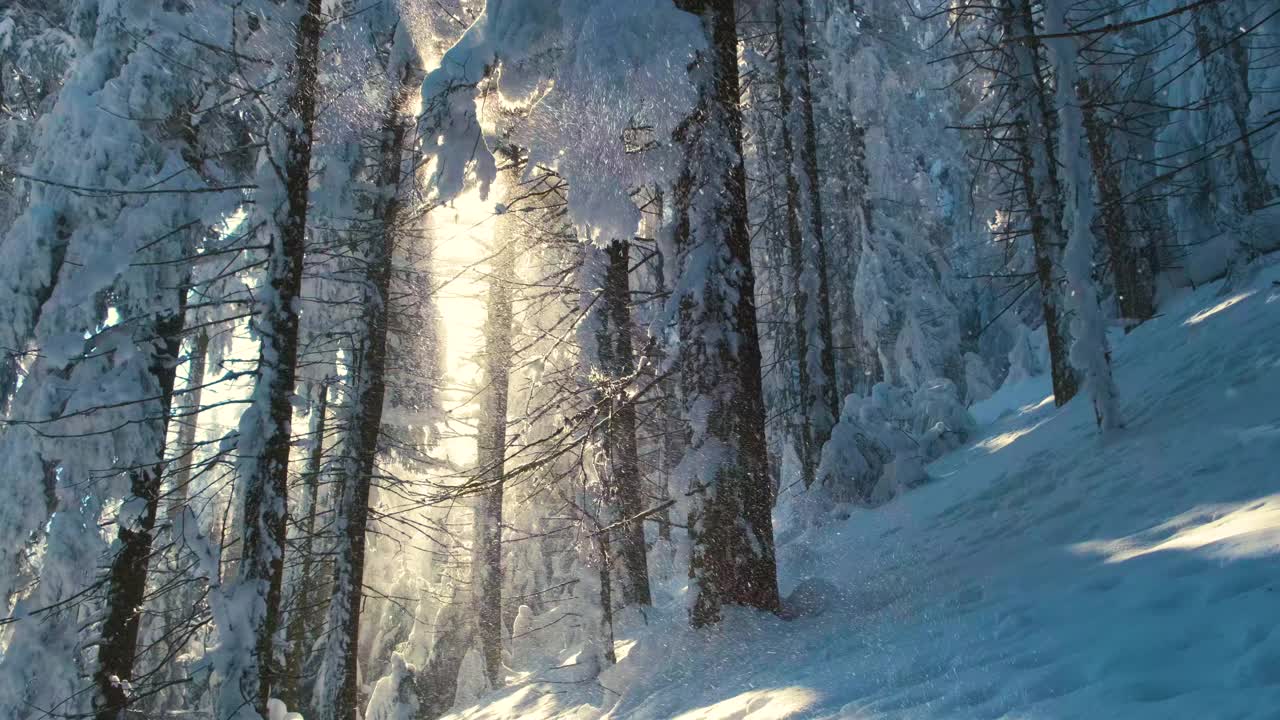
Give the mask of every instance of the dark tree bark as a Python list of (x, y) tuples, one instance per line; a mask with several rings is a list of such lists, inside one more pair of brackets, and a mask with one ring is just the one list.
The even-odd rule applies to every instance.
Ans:
[(96, 688), (95, 711), (96, 720), (122, 720), (128, 715), (131, 699), (126, 688), (134, 678), (141, 613), (145, 594), (165, 465), (165, 444), (175, 382), (177, 363), (185, 317), (185, 300), (178, 302), (177, 311), (157, 318), (151, 328), (163, 348), (152, 356), (149, 371), (159, 392), (159, 407), (148, 422), (157, 444), (147, 465), (129, 471), (131, 497), (125, 507), (141, 502), (140, 514), (130, 522), (118, 519), (117, 539), (119, 547), (107, 571), (106, 608), (98, 648), (98, 665), (93, 676)]
[(494, 256), (485, 329), (484, 384), (481, 394), (481, 415), (478, 429), (477, 458), (479, 495), (475, 509), (475, 533), (472, 582), (475, 592), (477, 627), (487, 678), (492, 688), (500, 687), (503, 680), (502, 649), (503, 626), (502, 611), (502, 528), (510, 364), (512, 356), (513, 292), (515, 244), (504, 239), (505, 244)]
[(468, 607), (456, 601), (442, 608), (436, 615), (434, 625), (435, 637), (428, 660), (418, 673), (415, 680), (419, 703), (418, 720), (434, 720), (445, 714), (454, 705), (459, 670), (468, 650), (474, 641), (477, 632)]
[[(810, 412), (813, 392), (808, 359), (808, 314), (810, 310), (809, 288), (805, 276), (806, 251), (800, 205), (800, 184), (795, 171), (796, 157), (794, 134), (784, 119), (782, 138), (786, 206), (785, 229), (791, 312), (791, 343), (797, 382), (798, 417), (795, 423), (796, 449), (800, 465), (803, 486), (807, 488), (812, 485), (816, 476), (818, 448)], [(778, 26), (777, 78), (783, 114), (785, 118), (793, 101), (787, 69), (787, 59), (782, 45), (783, 25), (782, 7), (784, 0), (777, 0), (775, 21)]]
[(360, 614), (364, 577), (370, 494), (373, 481), (387, 387), (387, 348), (392, 267), (401, 206), (399, 188), (407, 127), (403, 117), (416, 75), (405, 67), (383, 121), (378, 178), (379, 197), (373, 210), (374, 226), (368, 247), (362, 318), (363, 334), (354, 381), (352, 411), (346, 431), (351, 438), (344, 464), (343, 490), (338, 510), (344, 520), (332, 603), (329, 614), (329, 632), (334, 634), (325, 658), (327, 676), (331, 682), (336, 668), (340, 679), (333, 697), (319, 697), (315, 717), (353, 720), (358, 716), (360, 703), (357, 664), (360, 641)]
[(599, 629), (604, 662), (610, 665), (617, 664), (613, 618), (612, 584), (611, 580), (612, 570), (612, 553), (608, 536), (605, 532), (600, 538), (599, 553), (599, 580), (600, 586), (599, 599), (601, 610), (601, 620)]
[(999, 8), (1005, 36), (1025, 39), (1011, 43), (1010, 51), (1014, 61), (1011, 71), (1019, 87), (1017, 119), (1022, 131), (1017, 137), (1021, 158), (1021, 179), (1033, 244), (1035, 263), (1049, 348), (1053, 390), (1056, 406), (1063, 406), (1079, 391), (1079, 381), (1069, 361), (1069, 337), (1066, 317), (1060, 302), (1060, 282), (1057, 274), (1065, 244), (1062, 220), (1062, 194), (1055, 168), (1054, 118), (1042, 80), (1040, 44), (1035, 38), (1035, 29), (1029, 0), (1003, 0)]
[(303, 525), (299, 530), (299, 545), (300, 566), (297, 589), (286, 632), (288, 644), (279, 692), (280, 699), (290, 708), (302, 707), (304, 702), (303, 681), (306, 675), (306, 657), (314, 637), (314, 618), (322, 604), (314, 594), (319, 584), (313, 576), (316, 571), (314, 543), (319, 502), (319, 486), (327, 425), (327, 413), (329, 386), (327, 381), (320, 384), (317, 404), (313, 411), (311, 433), (312, 441), (303, 475), (304, 488)]
[(776, 611), (780, 608), (771, 517), (772, 502), (765, 435), (761, 361), (747, 220), (746, 183), (742, 155), (742, 120), (739, 104), (735, 4), (730, 0), (680, 0), (677, 6), (700, 17), (708, 37), (708, 50), (701, 53), (692, 70), (700, 86), (700, 104), (676, 133), (686, 152), (674, 195), (676, 213), (675, 240), (682, 273), (673, 302), (678, 303), (680, 339), (677, 362), (685, 410), (694, 427), (688, 452), (698, 455), (699, 477), (691, 478), (691, 574), (694, 596), (690, 622), (696, 627), (718, 622), (725, 602)]
[(804, 487), (810, 487), (816, 475), (817, 460), (839, 413), (825, 229), (817, 154), (817, 136), (812, 99), (806, 17), (798, 0), (775, 0), (777, 82), (783, 118), (782, 144), (786, 183), (786, 229), (793, 312), (792, 325), (800, 404), (798, 447)]
[[(609, 387), (602, 402), (604, 417), (604, 443), (608, 465), (605, 485), (606, 499), (613, 507), (620, 522), (637, 517), (645, 510), (636, 436), (636, 408), (624, 392), (636, 370), (632, 338), (631, 297), (629, 280), (630, 260), (630, 244), (623, 239), (610, 243), (603, 290), (604, 311), (598, 339), (600, 361)], [(624, 601), (627, 605), (650, 605), (651, 601), (643, 520), (623, 523), (616, 533), (617, 552), (622, 561)]]
[(1078, 86), (1088, 145), (1098, 193), (1101, 219), (1100, 233), (1110, 253), (1110, 266), (1119, 309), (1126, 322), (1126, 332), (1137, 324), (1151, 318), (1154, 313), (1154, 283), (1153, 270), (1145, 253), (1133, 245), (1133, 236), (1118, 172), (1112, 172), (1112, 159), (1110, 129), (1100, 114), (1099, 102), (1088, 79), (1081, 79)]
[(253, 611), (250, 620), (256, 648), (234, 677), (226, 677), (218, 712), (231, 715), (247, 703), (265, 718), (278, 671), (273, 665), (274, 641), (279, 625), (287, 518), (287, 485), (292, 435), (292, 405), (298, 358), (299, 315), (296, 308), (301, 286), (307, 224), (312, 147), (317, 97), (318, 52), (323, 28), (321, 0), (307, 0), (297, 28), (291, 72), (296, 84), (288, 97), (283, 128), (285, 157), (273, 159), (282, 172), (286, 201), (275, 210), (277, 231), (271, 241), (266, 273), (272, 297), (255, 320), (261, 339), (258, 382), (266, 385), (255, 390), (255, 406), (249, 411), (258, 413), (264, 434), (258, 454), (242, 460), (244, 526), (237, 584), (266, 586), (265, 606)]

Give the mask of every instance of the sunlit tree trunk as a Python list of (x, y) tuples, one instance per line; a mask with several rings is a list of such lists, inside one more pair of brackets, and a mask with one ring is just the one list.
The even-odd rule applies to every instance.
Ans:
[[(199, 418), (207, 369), (210, 339), (207, 329), (201, 328), (191, 340), (187, 363), (187, 377), (181, 407), (170, 421), (178, 425), (176, 436), (176, 454), (170, 462), (169, 489), (164, 512), (170, 535), (176, 543), (169, 554), (174, 570), (181, 565), (181, 545), (196, 456), (196, 437), (200, 427)], [(176, 658), (186, 637), (183, 626), (187, 624), (197, 591), (191, 586), (182, 586), (171, 591), (172, 597), (164, 597), (162, 613), (166, 626), (163, 635), (166, 639), (168, 658)], [(186, 673), (182, 663), (168, 662), (168, 677), (177, 687)], [(168, 701), (171, 696), (160, 696), (154, 699), (162, 703)]]
[(291, 71), (293, 83), (286, 100), (285, 117), (271, 132), (282, 133), (284, 157), (272, 157), (285, 193), (280, 206), (264, 211), (272, 214), (264, 231), (268, 245), (267, 298), (253, 322), (261, 341), (257, 384), (250, 407), (241, 423), (241, 441), (249, 443), (250, 452), (241, 451), (242, 551), (233, 592), (247, 599), (245, 623), (255, 646), (227, 648), (232, 671), (223, 681), (217, 704), (218, 720), (267, 715), (267, 703), (276, 682), (275, 637), (279, 627), (287, 511), (287, 484), (292, 432), (293, 399), (298, 357), (299, 316), (297, 306), (301, 284), (307, 224), (313, 136), (317, 98), (318, 53), (323, 27), (321, 0), (306, 0), (296, 31)]
[[(658, 416), (661, 436), (659, 461), (660, 465), (661, 497), (664, 502), (671, 497), (673, 476), (685, 452), (687, 431), (679, 416), (677, 379), (669, 375), (659, 380)], [(656, 293), (661, 296), (669, 292), (671, 269), (676, 266), (675, 258), (665, 258), (660, 247), (654, 258), (655, 265), (654, 280)], [(670, 541), (672, 537), (671, 511), (668, 505), (658, 516), (659, 538)], [(664, 213), (665, 195), (659, 190), (655, 195), (657, 226), (661, 226)], [(654, 344), (654, 351), (657, 355), (656, 366), (663, 366), (669, 349), (660, 344)]]
[(508, 403), (513, 323), (513, 293), (515, 245), (509, 238), (499, 238), (503, 244), (494, 255), (489, 284), (487, 317), (484, 332), (484, 383), (480, 394), (481, 406), (477, 444), (478, 494), (476, 498), (472, 574), (477, 616), (477, 629), (487, 678), (491, 687), (500, 687), (503, 680), (502, 645), (503, 632), (502, 609), (502, 533)]
[(186, 507), (195, 456), (195, 440), (199, 426), (198, 421), (205, 381), (210, 340), (207, 330), (201, 329), (192, 340), (188, 368), (187, 390), (180, 417), (175, 420), (179, 425), (176, 439), (178, 454), (173, 461), (174, 467), (166, 512), (167, 518), (171, 523), (176, 523)]
[(328, 615), (329, 640), (321, 666), (322, 679), (312, 715), (321, 719), (355, 720), (360, 704), (357, 663), (360, 640), (360, 613), (364, 579), (370, 496), (374, 475), (387, 385), (388, 316), (394, 252), (401, 208), (399, 188), (407, 127), (402, 116), (406, 109), (411, 90), (419, 80), (411, 70), (404, 67), (398, 88), (389, 102), (383, 122), (376, 199), (367, 247), (360, 339), (353, 378), (352, 405), (345, 429), (349, 436), (343, 462), (341, 495), (337, 508), (340, 532), (333, 596)]

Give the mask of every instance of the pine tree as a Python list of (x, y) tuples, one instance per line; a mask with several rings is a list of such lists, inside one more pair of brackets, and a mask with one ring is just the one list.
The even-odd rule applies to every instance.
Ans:
[(1148, 258), (1134, 243), (1133, 231), (1118, 170), (1112, 163), (1112, 130), (1102, 117), (1103, 100), (1090, 78), (1081, 76), (1078, 85), (1089, 154), (1100, 203), (1100, 230), (1110, 254), (1110, 266), (1118, 305), (1127, 330), (1151, 317), (1154, 313), (1154, 270)]
[(1000, 6), (1001, 20), (1012, 58), (1011, 74), (1018, 91), (1015, 97), (1022, 186), (1035, 255), (1035, 271), (1039, 284), (1045, 329), (1048, 335), (1051, 371), (1055, 403), (1061, 407), (1078, 392), (1078, 381), (1069, 359), (1070, 340), (1060, 285), (1061, 257), (1067, 242), (1063, 236), (1062, 193), (1054, 162), (1056, 156), (1054, 133), (1055, 124), (1044, 83), (1044, 73), (1029, 0), (1002, 0)]
[(370, 512), (370, 493), (374, 480), (388, 386), (388, 343), (393, 257), (401, 229), (403, 155), (408, 131), (404, 118), (412, 90), (420, 80), (415, 51), (405, 32), (395, 36), (388, 73), (392, 88), (383, 117), (374, 195), (365, 245), (359, 336), (352, 371), (352, 397), (346, 426), (349, 437), (344, 450), (341, 497), (338, 503), (339, 537), (334, 594), (328, 617), (329, 640), (325, 649), (313, 714), (319, 718), (355, 718), (359, 710), (357, 657), (360, 646), (360, 612), (364, 583), (366, 546)]
[(267, 275), (253, 326), (261, 343), (257, 381), (251, 404), (240, 421), (240, 493), (244, 526), (240, 560), (230, 601), (244, 616), (231, 619), (237, 626), (222, 628), (224, 670), (217, 711), (223, 719), (265, 717), (276, 679), (274, 643), (280, 620), (287, 510), (287, 480), (290, 455), (294, 388), (298, 362), (299, 317), (297, 303), (301, 282), (306, 239), (313, 138), (317, 101), (318, 54), (323, 27), (321, 0), (294, 0), (290, 7), (296, 10), (296, 34), (284, 87), (284, 104), (270, 130), (260, 167), (255, 221), (267, 250)]
[(449, 602), (442, 606), (434, 618), (435, 635), (428, 659), (421, 668), (415, 680), (419, 706), (419, 719), (432, 720), (445, 714), (453, 706), (458, 685), (459, 671), (468, 650), (472, 647), (476, 637), (475, 616), (468, 603), (463, 602), (458, 593), (452, 593)]
[(117, 518), (119, 547), (111, 561), (106, 580), (107, 606), (98, 647), (98, 663), (94, 678), (97, 687), (96, 716), (98, 720), (115, 720), (126, 717), (130, 703), (127, 687), (133, 678), (138, 652), (140, 613), (146, 591), (149, 565), (152, 561), (153, 541), (165, 468), (165, 438), (172, 404), (186, 301), (178, 301), (173, 312), (157, 314), (149, 340), (156, 348), (149, 367), (153, 386), (159, 391), (151, 423), (153, 437), (152, 458), (140, 458), (143, 464), (128, 470), (131, 497), (125, 502), (140, 505), (131, 524), (123, 517)]
[(779, 608), (773, 537), (767, 451), (764, 432), (759, 341), (756, 322), (742, 150), (742, 125), (738, 90), (735, 4), (729, 0), (685, 0), (677, 6), (700, 17), (709, 42), (692, 71), (700, 94), (698, 107), (677, 132), (685, 154), (673, 198), (676, 216), (674, 236), (680, 263), (672, 301), (678, 309), (680, 337), (677, 359), (684, 410), (693, 430), (685, 465), (698, 470), (688, 483), (692, 499), (689, 526), (693, 545), (691, 622), (697, 627), (719, 621), (723, 604), (738, 604), (774, 611)]
[(799, 386), (799, 453), (805, 488), (813, 484), (818, 457), (839, 412), (824, 216), (818, 165), (817, 134), (813, 103), (805, 10), (798, 0), (775, 0), (777, 86), (783, 119), (782, 136), (783, 160), (786, 183), (786, 230), (793, 311), (793, 343)]
[(323, 381), (311, 392), (319, 394), (312, 409), (307, 459), (302, 475), (304, 485), (297, 553), (300, 557), (300, 564), (286, 631), (287, 648), (278, 696), (289, 708), (303, 707), (307, 657), (317, 633), (321, 586), (315, 576), (319, 564), (316, 559), (317, 518), (320, 507), (320, 484), (328, 423), (328, 404), (331, 382)]
[(508, 404), (513, 346), (513, 312), (516, 248), (514, 238), (498, 237), (500, 244), (491, 257), (487, 315), (484, 327), (483, 376), (479, 397), (480, 413), (477, 426), (476, 487), (472, 565), (472, 582), (477, 616), (476, 631), (480, 644), (486, 678), (491, 689), (503, 685), (502, 647), (503, 637), (502, 592), (503, 576), (502, 554), (503, 514), (507, 445)]
[(1252, 95), (1249, 78), (1249, 49), (1243, 33), (1245, 21), (1239, 2), (1207, 3), (1191, 11), (1196, 50), (1204, 67), (1206, 98), (1210, 117), (1206, 141), (1211, 147), (1227, 144), (1229, 162), (1221, 163), (1226, 171), (1215, 194), (1229, 197), (1237, 211), (1254, 212), (1264, 207), (1274, 195), (1255, 153), (1249, 119)]
[(605, 250), (587, 248), (589, 264), (594, 259), (604, 263), (602, 282), (597, 303), (603, 306), (596, 310), (596, 352), (602, 374), (603, 396), (600, 400), (600, 413), (603, 417), (604, 481), (606, 499), (615, 513), (609, 524), (616, 525), (613, 542), (605, 539), (612, 551), (618, 554), (623, 572), (624, 602), (629, 605), (649, 605), (651, 601), (643, 520), (638, 519), (644, 510), (641, 474), (636, 436), (637, 415), (635, 407), (628, 395), (637, 371), (632, 341), (630, 274), (630, 242), (615, 239)]
[[(1072, 332), (1075, 339), (1071, 351), (1071, 360), (1091, 398), (1099, 427), (1109, 430), (1121, 426), (1106, 334), (1106, 323), (1099, 304), (1097, 285), (1093, 276), (1094, 236), (1091, 228), (1094, 218), (1093, 181), (1099, 170), (1091, 164), (1082, 105), (1088, 97), (1078, 86), (1077, 49), (1073, 37), (1056, 37), (1047, 41), (1053, 57), (1057, 87), (1059, 164), (1065, 179), (1063, 230), (1068, 238), (1064, 254), (1065, 274), (1070, 289), (1069, 302), (1074, 313)], [(1068, 34), (1067, 0), (1050, 0), (1045, 4), (1046, 30), (1052, 35)]]

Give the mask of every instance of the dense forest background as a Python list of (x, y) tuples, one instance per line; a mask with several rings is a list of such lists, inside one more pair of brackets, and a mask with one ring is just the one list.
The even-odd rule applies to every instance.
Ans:
[(773, 522), (818, 526), (927, 482), (926, 464), (968, 441), (977, 425), (967, 409), (999, 388), (1048, 374), (1056, 404), (1089, 403), (1101, 434), (1125, 426), (1108, 345), (1191, 287), (1249, 283), (1259, 257), (1280, 246), (1280, 6), (1269, 0), (625, 0), (10, 0), (0, 5), (0, 689), (0, 717), (281, 717), (285, 707), (311, 718), (432, 719), (570, 651), (577, 682), (615, 662), (614, 625), (681, 600), (694, 627), (716, 625), (733, 604), (787, 614), (778, 591)]

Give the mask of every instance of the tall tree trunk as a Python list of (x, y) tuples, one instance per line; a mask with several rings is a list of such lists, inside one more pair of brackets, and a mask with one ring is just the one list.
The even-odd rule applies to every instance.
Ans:
[(1225, 110), (1229, 117), (1223, 122), (1210, 122), (1211, 136), (1205, 140), (1212, 146), (1231, 140), (1230, 161), (1232, 182), (1228, 181), (1240, 210), (1254, 212), (1266, 206), (1274, 195), (1255, 153), (1249, 127), (1249, 110), (1252, 97), (1249, 82), (1249, 54), (1245, 38), (1239, 35), (1245, 22), (1234, 3), (1208, 3), (1192, 11), (1197, 50), (1202, 63), (1211, 106), (1206, 112), (1215, 113)]
[[(679, 416), (676, 379), (669, 375), (659, 380), (658, 416), (661, 420), (660, 474), (662, 481), (662, 498), (664, 502), (672, 496), (671, 480), (684, 454), (687, 428)], [(671, 287), (670, 269), (675, 267), (675, 258), (664, 258), (660, 245), (654, 257), (655, 266), (654, 277), (656, 295), (665, 295)], [(658, 516), (660, 538), (669, 542), (672, 538), (671, 509), (667, 506)], [(660, 190), (655, 193), (656, 214), (655, 235), (661, 230), (665, 197)], [(656, 367), (664, 367), (668, 349), (655, 343)]]
[(455, 701), (459, 670), (468, 650), (474, 641), (476, 630), (469, 608), (455, 596), (452, 601), (441, 608), (434, 618), (435, 636), (428, 659), (415, 678), (419, 704), (417, 720), (434, 720), (449, 711)]
[(313, 417), (310, 434), (312, 441), (303, 475), (305, 521), (299, 532), (300, 570), (298, 576), (298, 588), (289, 619), (286, 635), (288, 646), (280, 684), (279, 697), (290, 708), (301, 708), (304, 702), (303, 681), (306, 674), (306, 657), (314, 638), (312, 630), (315, 626), (311, 619), (317, 611), (318, 604), (314, 589), (319, 585), (313, 575), (316, 571), (314, 544), (319, 501), (319, 486), (327, 425), (329, 381), (320, 384), (317, 405), (312, 411)]
[(783, 121), (782, 145), (785, 169), (787, 210), (786, 226), (793, 308), (793, 327), (800, 396), (800, 454), (803, 484), (808, 488), (814, 480), (818, 458), (839, 413), (825, 231), (818, 164), (816, 128), (812, 98), (805, 12), (798, 0), (775, 0), (777, 78)]
[[(662, 434), (661, 449), (662, 500), (664, 503), (673, 496), (671, 482), (685, 452), (686, 426), (680, 421), (676, 383), (664, 380), (659, 384), (662, 397), (659, 402), (659, 412), (662, 419), (661, 430)], [(659, 539), (670, 541), (672, 537), (671, 506), (667, 505), (658, 515), (659, 531)]]
[[(1098, 425), (1105, 430), (1120, 427), (1121, 421), (1106, 335), (1106, 322), (1099, 303), (1098, 285), (1093, 270), (1096, 242), (1091, 228), (1095, 215), (1093, 178), (1101, 171), (1093, 166), (1082, 107), (1086, 96), (1078, 82), (1078, 49), (1074, 38), (1055, 37), (1047, 41), (1055, 72), (1060, 154), (1057, 161), (1063, 176), (1064, 231), (1069, 239), (1063, 257), (1065, 274), (1070, 292), (1067, 302), (1073, 316), (1072, 327), (1074, 338), (1070, 359), (1093, 404)], [(1045, 29), (1050, 36), (1068, 33), (1067, 14), (1069, 0), (1044, 0)]]
[(1066, 242), (1062, 230), (1062, 196), (1054, 165), (1053, 119), (1048, 98), (1042, 84), (1041, 64), (1029, 0), (1002, 0), (1000, 10), (1006, 36), (1025, 38), (1012, 44), (1010, 51), (1015, 59), (1012, 72), (1020, 90), (1018, 118), (1022, 131), (1017, 139), (1020, 146), (1022, 183), (1034, 249), (1036, 275), (1039, 282), (1043, 312), (1049, 347), (1053, 390), (1056, 406), (1062, 406), (1078, 392), (1078, 380), (1069, 360), (1070, 343), (1066, 318), (1062, 308), (1058, 274)]
[(612, 583), (612, 564), (611, 560), (613, 553), (607, 533), (602, 533), (599, 538), (598, 552), (599, 572), (599, 600), (601, 612), (599, 626), (596, 631), (599, 635), (600, 647), (603, 662), (614, 666), (617, 662), (613, 616)]
[(233, 654), (231, 671), (224, 680), (217, 706), (219, 720), (267, 715), (267, 704), (276, 681), (274, 641), (279, 622), (287, 516), (287, 484), (292, 434), (292, 406), (298, 358), (299, 315), (297, 310), (302, 274), (307, 223), (312, 146), (317, 96), (318, 51), (323, 30), (321, 0), (306, 0), (296, 32), (291, 78), (295, 84), (288, 95), (283, 122), (269, 131), (282, 133), (285, 157), (270, 158), (281, 169), (286, 201), (269, 211), (274, 215), (268, 224), (267, 298), (254, 323), (261, 340), (259, 375), (251, 406), (242, 419), (240, 437), (250, 451), (241, 450), (242, 548), (234, 592), (248, 597), (246, 624), (255, 646), (225, 648)]
[(402, 116), (416, 78), (406, 67), (383, 120), (378, 183), (379, 198), (374, 207), (374, 229), (369, 247), (363, 300), (362, 328), (364, 335), (358, 352), (359, 366), (355, 373), (351, 413), (346, 430), (352, 440), (344, 458), (343, 489), (338, 508), (340, 533), (333, 598), (328, 615), (329, 639), (321, 671), (323, 680), (313, 713), (319, 719), (356, 720), (360, 706), (357, 659), (360, 642), (360, 619), (369, 513), (369, 503), (386, 394), (387, 348), (392, 267), (401, 206), (399, 191), (402, 159), (407, 128)]
[(780, 608), (776, 574), (759, 345), (747, 218), (746, 185), (742, 154), (742, 120), (739, 104), (735, 3), (730, 0), (680, 0), (677, 6), (701, 17), (709, 42), (692, 69), (700, 88), (699, 105), (676, 134), (685, 149), (681, 172), (675, 187), (676, 227), (673, 231), (681, 268), (672, 302), (677, 303), (680, 337), (677, 361), (685, 410), (694, 427), (689, 448), (700, 476), (690, 479), (691, 591), (695, 593), (690, 618), (695, 627), (717, 622), (725, 602), (776, 611)]
[(491, 688), (500, 687), (503, 681), (502, 646), (503, 631), (502, 610), (502, 528), (510, 364), (513, 350), (513, 293), (515, 246), (508, 238), (499, 238), (504, 244), (494, 256), (489, 286), (489, 300), (485, 328), (484, 375), (477, 443), (477, 460), (479, 496), (476, 500), (472, 582), (475, 595), (478, 633), (487, 678)]
[[(117, 519), (118, 550), (112, 559), (107, 574), (107, 605), (98, 647), (98, 665), (93, 676), (96, 688), (95, 711), (96, 720), (123, 720), (129, 713), (130, 698), (128, 687), (134, 676), (141, 614), (153, 544), (153, 537), (165, 468), (165, 446), (185, 314), (185, 297), (178, 305), (176, 312), (158, 317), (152, 327), (154, 338), (162, 343), (162, 350), (152, 356), (149, 372), (158, 390), (159, 406), (148, 423), (155, 446), (146, 464), (129, 471), (131, 497), (125, 502)], [(127, 511), (137, 512), (131, 519)]]
[[(170, 572), (179, 572), (183, 555), (184, 523), (187, 517), (187, 507), (195, 459), (195, 440), (199, 426), (199, 415), (202, 404), (202, 391), (207, 371), (207, 359), (210, 340), (207, 330), (202, 328), (192, 340), (187, 363), (187, 382), (181, 409), (169, 422), (178, 424), (176, 440), (176, 454), (170, 463), (169, 488), (164, 511), (173, 545), (167, 556)], [(166, 681), (175, 690), (182, 688), (187, 670), (183, 663), (173, 661), (179, 657), (190, 635), (191, 610), (196, 604), (199, 591), (193, 585), (183, 584), (160, 599), (166, 662)], [(174, 701), (174, 696), (167, 693), (152, 697), (152, 708)]]
[[(632, 338), (631, 297), (629, 280), (630, 260), (630, 243), (625, 240), (615, 240), (610, 244), (603, 288), (604, 318), (599, 335), (600, 360), (610, 386), (603, 401), (605, 418), (604, 439), (608, 468), (605, 492), (620, 521), (636, 518), (644, 509), (636, 434), (636, 410), (625, 391), (636, 371)], [(617, 532), (617, 548), (624, 570), (624, 602), (629, 605), (650, 605), (651, 601), (643, 520), (636, 519), (621, 526)]]
[(1087, 78), (1082, 78), (1078, 86), (1088, 146), (1100, 203), (1100, 230), (1110, 255), (1110, 265), (1118, 304), (1127, 331), (1154, 315), (1154, 283), (1153, 270), (1146, 254), (1132, 243), (1134, 237), (1124, 202), (1119, 173), (1113, 171), (1109, 127), (1100, 115), (1100, 101)]
[(838, 131), (848, 138), (848, 157), (837, 161), (840, 196), (845, 210), (839, 214), (834, 226), (842, 228), (845, 243), (842, 247), (841, 258), (848, 270), (842, 278), (841, 294), (843, 361), (837, 376), (836, 391), (838, 399), (850, 393), (868, 394), (872, 385), (883, 379), (878, 356), (868, 345), (863, 335), (860, 310), (854, 302), (852, 287), (856, 280), (863, 249), (871, 242), (873, 209), (869, 194), (870, 177), (866, 164), (866, 128), (845, 114), (836, 121)]
[(796, 445), (803, 485), (806, 489), (812, 485), (816, 476), (818, 452), (816, 433), (810, 414), (813, 407), (813, 391), (808, 357), (810, 294), (805, 271), (806, 251), (803, 232), (805, 223), (801, 215), (801, 189), (796, 170), (795, 136), (788, 121), (793, 100), (786, 55), (782, 46), (784, 31), (783, 0), (777, 0), (775, 20), (777, 27), (777, 80), (784, 119), (782, 137), (786, 205), (785, 220), (788, 277), (791, 301), (791, 341), (797, 384), (797, 419), (795, 423)]

